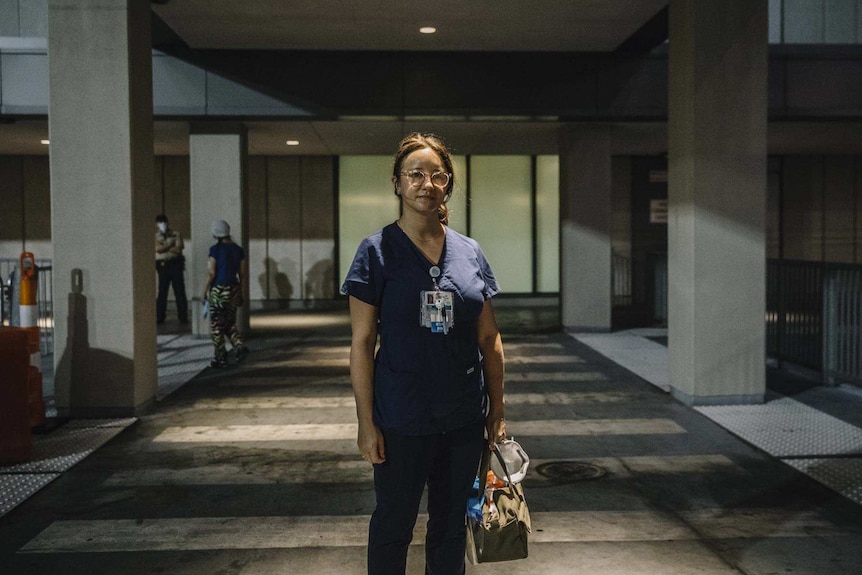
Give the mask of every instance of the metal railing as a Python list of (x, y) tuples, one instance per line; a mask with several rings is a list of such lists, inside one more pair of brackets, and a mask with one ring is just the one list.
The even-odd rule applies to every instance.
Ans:
[(632, 298), (631, 265), (631, 258), (619, 254), (614, 252), (612, 255), (612, 306), (627, 306), (632, 304)]
[[(52, 260), (43, 258), (35, 261), (38, 273), (37, 290), (37, 302), (38, 316), (37, 323), (40, 329), (40, 348), (43, 355), (53, 354), (54, 347), (53, 294)], [(0, 325), (18, 325), (17, 307), (19, 289), (17, 283), (17, 273), (18, 259), (8, 258), (0, 258), (0, 305)]]
[(839, 380), (862, 383), (862, 281), (862, 265), (786, 260), (767, 260), (767, 352), (770, 357), (803, 366), (821, 372), (826, 383), (833, 383)]
[(668, 316), (668, 263), (666, 253), (663, 258), (658, 258), (653, 261), (654, 301), (654, 319), (665, 325), (667, 324)]

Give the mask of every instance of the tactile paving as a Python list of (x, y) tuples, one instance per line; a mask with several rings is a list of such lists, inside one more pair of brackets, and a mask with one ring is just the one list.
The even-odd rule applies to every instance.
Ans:
[[(44, 436), (35, 436), (33, 444), (33, 455), (29, 462), (13, 465), (0, 467), (0, 474), (41, 473), (60, 473), (67, 470), (119, 433), (136, 419), (130, 418), (125, 425), (118, 425), (82, 428), (77, 426), (79, 422), (73, 421), (51, 433)], [(95, 420), (116, 422), (122, 420)], [(87, 422), (92, 420), (82, 420)]]
[(59, 473), (34, 473), (30, 474), (20, 473), (12, 474), (0, 474), (0, 516), (4, 515), (36, 492), (59, 476)]
[(783, 398), (759, 405), (699, 406), (697, 410), (728, 430), (772, 455), (779, 457), (862, 454), (862, 430), (839, 419), (789, 398)]
[(784, 462), (857, 503), (862, 504), (862, 458), (806, 458), (804, 459), (783, 459)]

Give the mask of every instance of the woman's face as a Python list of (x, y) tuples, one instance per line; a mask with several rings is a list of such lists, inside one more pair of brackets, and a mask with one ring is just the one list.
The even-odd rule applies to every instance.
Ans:
[[(445, 186), (434, 185), (431, 180), (431, 175), (438, 172), (446, 172), (443, 162), (436, 152), (429, 148), (424, 148), (411, 153), (403, 159), (400, 171), (402, 173), (395, 180), (396, 188), (401, 197), (403, 209), (418, 212), (424, 215), (432, 214), (436, 215), (439, 207), (443, 204), (446, 193)], [(404, 174), (413, 171), (423, 172), (426, 176), (420, 184), (411, 183), (411, 178)]]

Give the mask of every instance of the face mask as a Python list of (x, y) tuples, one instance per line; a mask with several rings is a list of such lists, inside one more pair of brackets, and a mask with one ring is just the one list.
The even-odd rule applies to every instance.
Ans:
[(163, 222), (156, 223), (159, 230), (162, 234), (166, 233), (167, 228), (167, 224)]

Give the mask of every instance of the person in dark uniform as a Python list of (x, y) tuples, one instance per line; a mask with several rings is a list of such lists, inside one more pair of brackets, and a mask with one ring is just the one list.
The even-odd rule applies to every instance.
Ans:
[(373, 464), (376, 504), (369, 526), (368, 574), (404, 575), (412, 534), (424, 488), (428, 486), (428, 520), (425, 544), (426, 575), (457, 575), (465, 573), (465, 509), (483, 449), (506, 438), (503, 392), (504, 360), (501, 339), (490, 300), (500, 289), (478, 242), (449, 228), (447, 202), (453, 190), (452, 157), (441, 140), (432, 134), (411, 134), (402, 141), (394, 162), (392, 182), (401, 205), (400, 219), (362, 240), (341, 290), (349, 299), (352, 333), (350, 371), (358, 418), (358, 448), (363, 459)]
[(163, 213), (156, 217), (155, 251), (158, 280), (157, 313), (157, 324), (164, 324), (166, 317), (168, 290), (172, 286), (176, 302), (179, 321), (184, 324), (188, 323), (188, 306), (184, 280), (185, 260), (183, 254), (184, 244), (180, 234), (168, 226), (168, 219)]

